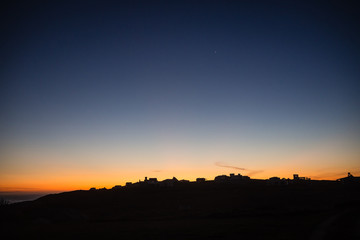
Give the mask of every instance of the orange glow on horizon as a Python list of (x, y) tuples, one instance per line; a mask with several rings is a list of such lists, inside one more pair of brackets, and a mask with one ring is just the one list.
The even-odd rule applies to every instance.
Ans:
[(159, 181), (175, 177), (180, 180), (185, 179), (194, 181), (200, 176), (212, 181), (216, 176), (233, 173), (248, 176), (255, 179), (267, 179), (274, 176), (293, 179), (293, 174), (317, 180), (334, 180), (347, 176), (347, 171), (356, 176), (360, 175), (360, 166), (358, 161), (360, 154), (357, 148), (344, 148), (341, 140), (331, 140), (322, 142), (315, 146), (289, 148), (285, 149), (273, 147), (263, 148), (258, 151), (252, 148), (238, 148), (224, 144), (204, 146), (199, 149), (175, 143), (164, 143), (161, 147), (147, 148), (142, 150), (110, 148), (107, 152), (100, 147), (81, 149), (74, 146), (75, 150), (59, 151), (63, 148), (45, 148), (29, 147), (9, 148), (1, 153), (0, 158), (5, 160), (1, 162), (0, 171), (0, 191), (58, 191), (87, 190), (93, 187), (98, 188), (111, 188), (116, 185), (123, 185), (127, 182), (137, 182), (145, 177), (156, 177)]
[[(105, 188), (109, 189), (116, 185), (124, 186), (126, 182), (138, 182), (139, 180), (143, 181), (145, 177), (156, 177), (160, 181), (174, 177), (180, 180), (184, 179), (194, 181), (199, 177), (203, 177), (208, 180), (212, 180), (219, 175), (228, 175), (231, 173), (246, 175), (246, 172), (242, 172), (231, 169), (215, 168), (210, 168), (199, 171), (192, 169), (178, 169), (171, 171), (145, 171), (133, 173), (111, 174), (107, 173), (99, 174), (80, 174), (77, 176), (74, 175), (65, 177), (61, 176), (43, 177), (45, 176), (32, 179), (3, 179), (3, 180), (0, 186), (0, 192), (49, 192), (56, 191), (60, 192), (78, 190), (87, 190), (92, 187), (99, 188)], [(280, 170), (276, 171), (265, 171), (249, 177), (253, 179), (267, 179), (274, 176), (277, 176), (281, 178), (288, 178), (292, 179), (294, 173), (301, 175), (299, 176), (309, 177), (314, 180), (336, 180), (336, 179), (347, 176), (347, 171), (336, 171), (319, 173), (308, 171), (295, 171)], [(355, 171), (349, 171), (354, 175), (359, 175), (360, 171), (353, 170)]]

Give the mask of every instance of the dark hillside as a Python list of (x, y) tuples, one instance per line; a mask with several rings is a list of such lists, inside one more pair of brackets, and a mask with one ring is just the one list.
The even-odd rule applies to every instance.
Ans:
[(139, 187), (131, 187), (109, 190), (78, 191), (49, 195), (34, 201), (9, 205), (1, 208), (1, 216), (2, 226), (6, 227), (6, 232), (9, 236), (24, 238), (30, 236), (45, 238), (50, 237), (54, 239), (86, 237), (90, 238), (155, 239), (228, 239), (232, 238), (255, 239), (338, 239), (347, 236), (351, 238), (358, 237), (360, 205), (360, 189), (358, 185), (346, 185), (335, 182), (327, 182), (311, 181), (311, 183), (273, 186), (260, 182), (253, 182), (245, 184), (218, 184), (213, 182), (178, 184), (172, 187), (147, 186)]

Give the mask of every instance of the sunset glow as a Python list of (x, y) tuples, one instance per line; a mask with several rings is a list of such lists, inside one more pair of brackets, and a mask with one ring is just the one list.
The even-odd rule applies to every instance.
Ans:
[(80, 189), (111, 187), (141, 180), (145, 177), (155, 177), (161, 180), (174, 177), (193, 181), (200, 176), (210, 180), (221, 174), (237, 173), (259, 179), (267, 179), (271, 177), (292, 178), (294, 173), (317, 180), (335, 180), (348, 174), (360, 175), (360, 132), (359, 37), (353, 32), (359, 32), (349, 13), (339, 13), (336, 6), (313, 8), (298, 5), (296, 9), (288, 6), (276, 7), (270, 12), (245, 1), (214, 4), (165, 4), (151, 3), (135, 4), (121, 0), (104, 4), (98, 2), (76, 7), (47, 3), (40, 6), (31, 3), (9, 7), (6, 17), (5, 40), (1, 47), (4, 63), (1, 69), (0, 170), (0, 192), (70, 191)]

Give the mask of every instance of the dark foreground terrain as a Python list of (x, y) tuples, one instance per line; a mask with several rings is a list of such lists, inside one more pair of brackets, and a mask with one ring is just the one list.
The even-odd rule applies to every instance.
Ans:
[(1, 236), (7, 236), (1, 239), (312, 239), (360, 239), (360, 186), (356, 184), (343, 184), (338, 182), (310, 181), (306, 183), (283, 185), (270, 185), (260, 181), (233, 184), (208, 182), (202, 183), (179, 183), (172, 187), (149, 186), (124, 188), (108, 190), (76, 191), (50, 195), (31, 201), (2, 206), (0, 212)]

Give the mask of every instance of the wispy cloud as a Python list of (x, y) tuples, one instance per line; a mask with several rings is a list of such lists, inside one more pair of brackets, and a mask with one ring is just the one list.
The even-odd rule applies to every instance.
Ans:
[(229, 168), (242, 171), (247, 171), (248, 173), (246, 174), (250, 176), (263, 172), (263, 170), (252, 170), (245, 168), (229, 165), (226, 164), (221, 162), (215, 162), (215, 165), (220, 167)]
[(216, 162), (215, 165), (221, 167), (229, 168), (238, 170), (247, 171), (248, 171), (247, 169), (234, 166), (224, 164), (220, 162)]

